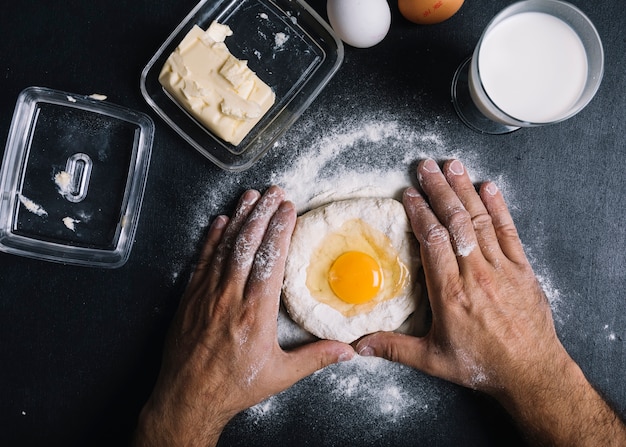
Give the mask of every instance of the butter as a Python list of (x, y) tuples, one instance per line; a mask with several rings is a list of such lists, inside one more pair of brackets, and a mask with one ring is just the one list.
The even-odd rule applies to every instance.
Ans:
[(72, 179), (70, 174), (66, 171), (61, 171), (55, 175), (54, 180), (60, 194), (63, 195), (69, 194), (71, 191), (71, 183)]
[(80, 221), (70, 217), (63, 217), (62, 221), (66, 227), (70, 230), (75, 232), (76, 230), (76, 224), (81, 222)]
[(225, 38), (233, 34), (230, 28), (214, 21), (206, 31), (195, 25), (184, 38), (165, 63), (159, 75), (159, 81), (171, 96), (198, 121), (218, 137), (234, 145), (238, 145), (271, 107), (275, 100), (275, 94), (247, 65), (247, 61), (238, 60), (229, 51), (224, 42)]
[(47, 216), (48, 214), (46, 210), (43, 207), (19, 193), (18, 197), (20, 201), (28, 211), (39, 216)]

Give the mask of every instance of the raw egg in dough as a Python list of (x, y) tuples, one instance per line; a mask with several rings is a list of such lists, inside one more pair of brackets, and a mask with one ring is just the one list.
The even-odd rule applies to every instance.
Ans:
[(306, 285), (314, 298), (334, 308), (345, 315), (352, 315), (369, 310), (379, 302), (395, 297), (404, 286), (408, 275), (408, 269), (399, 259), (397, 251), (385, 234), (369, 225), (361, 219), (352, 219), (347, 221), (334, 232), (327, 235), (312, 254), (307, 273)]
[(327, 12), (330, 24), (339, 37), (346, 43), (357, 48), (366, 48), (371, 47), (382, 41), (387, 34), (389, 30), (391, 22), (391, 13), (387, 0), (328, 0), (327, 5)]
[(400, 202), (390, 198), (353, 198), (329, 203), (309, 211), (298, 217), (292, 237), (286, 262), (282, 297), (286, 310), (294, 321), (318, 338), (338, 340), (349, 343), (368, 333), (397, 330), (413, 312), (420, 301), (420, 286), (415, 280), (420, 265), (418, 244), (403, 206)]
[(372, 257), (365, 253), (357, 251), (349, 251), (342, 254), (335, 260), (330, 269), (328, 276), (329, 283), (332, 290), (338, 298), (348, 303), (355, 304), (360, 304), (369, 301), (375, 297), (380, 289), (382, 284), (382, 273), (379, 263)]
[(408, 20), (418, 24), (434, 24), (442, 22), (454, 15), (461, 7), (465, 0), (398, 0), (398, 6), (401, 14)]

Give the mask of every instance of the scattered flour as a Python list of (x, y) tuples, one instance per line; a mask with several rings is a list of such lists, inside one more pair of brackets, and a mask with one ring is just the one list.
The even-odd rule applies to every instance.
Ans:
[[(231, 212), (238, 195), (251, 186), (263, 190), (271, 184), (277, 184), (285, 189), (287, 198), (294, 201), (298, 214), (334, 200), (352, 197), (399, 197), (405, 188), (416, 183), (415, 168), (418, 161), (425, 158), (440, 160), (458, 158), (463, 162), (475, 183), (489, 179), (495, 182), (503, 193), (513, 214), (518, 210), (516, 197), (501, 174), (485, 171), (479, 152), (470, 149), (454, 150), (434, 125), (427, 132), (386, 117), (363, 115), (357, 119), (329, 122), (322, 117), (309, 115), (308, 119), (301, 119), (256, 166), (254, 171), (263, 175), (261, 183), (251, 183), (248, 173), (217, 173), (207, 180), (206, 196), (200, 197), (183, 221), (186, 227), (178, 233), (186, 240), (180, 242), (182, 252), (187, 256), (198, 249), (198, 243), (210, 221), (217, 215)], [(243, 413), (244, 423), (237, 426), (238, 433), (249, 428), (253, 439), (275, 441), (272, 435), (278, 432), (285, 436), (283, 421), (298, 421), (305, 433), (324, 433), (325, 439), (310, 441), (312, 445), (340, 445), (363, 441), (360, 445), (377, 445), (377, 440), (385, 440), (381, 445), (392, 445), (395, 433), (414, 433), (422, 424), (441, 423), (442, 414), (451, 409), (453, 405), (444, 405), (443, 400), (454, 399), (459, 389), (406, 367), (377, 358), (356, 356), (353, 360), (330, 366), (304, 379), (288, 390), (270, 398)], [(283, 349), (291, 349), (316, 339), (290, 320), (281, 305), (278, 320), (278, 340)], [(556, 321), (563, 321), (559, 309), (563, 300), (562, 291), (552, 282), (551, 273), (540, 261), (543, 254), (531, 251), (529, 258), (554, 310)], [(486, 379), (488, 372), (476, 369), (473, 376), (476, 386)], [(181, 264), (172, 266), (174, 281), (182, 269)], [(533, 244), (534, 249), (541, 251), (542, 245), (540, 239)]]
[[(262, 282), (266, 282), (270, 277), (281, 255), (280, 250), (275, 245), (274, 241), (269, 241), (269, 242), (264, 249), (258, 251), (255, 258), (256, 262), (256, 270), (252, 273)], [(284, 231), (284, 224), (281, 228), (275, 229), (280, 232)]]
[(608, 338), (609, 341), (614, 341), (617, 339), (617, 335), (614, 332), (610, 332), (612, 333), (609, 333)]
[(481, 385), (487, 382), (489, 378), (489, 373), (482, 367), (478, 365), (472, 360), (471, 355), (461, 349), (456, 350), (457, 355), (468, 369), (471, 373), (469, 385), (471, 388), (476, 389)]
[[(515, 194), (502, 174), (486, 172), (479, 153), (470, 149), (457, 150), (451, 147), (436, 127), (424, 131), (394, 119), (364, 115), (358, 118), (331, 123), (315, 116), (299, 120), (290, 132), (278, 141), (273, 149), (258, 165), (261, 171), (267, 166), (267, 184), (255, 186), (261, 190), (273, 183), (283, 187), (289, 200), (293, 201), (299, 214), (334, 200), (356, 197), (393, 197), (399, 199), (404, 189), (416, 183), (415, 168), (418, 161), (429, 157), (438, 160), (457, 158), (464, 163), (474, 183), (491, 179), (502, 192), (512, 213), (519, 210)], [(207, 181), (207, 187), (200, 189), (208, 192), (188, 210), (184, 228), (178, 232), (185, 240), (180, 243), (182, 254), (195, 252), (207, 226), (216, 215), (227, 212), (236, 197), (232, 197), (235, 191), (243, 192), (247, 173), (234, 173), (221, 172), (218, 177)], [(527, 246), (526, 251), (553, 309), (557, 322), (562, 322), (563, 318), (558, 311), (562, 302), (562, 291), (553, 284), (551, 271), (540, 262), (541, 253), (535, 253)], [(184, 267), (183, 262), (172, 266), (173, 282)], [(543, 247), (542, 240), (537, 240), (533, 247)], [(313, 124), (321, 122), (327, 126), (322, 129)], [(184, 256), (173, 256), (175, 262)]]
[(451, 224), (450, 229), (450, 233), (455, 245), (456, 251), (457, 256), (462, 257), (466, 257), (470, 255), (477, 246), (475, 242), (467, 239), (463, 233), (459, 231), (455, 231), (453, 226)]
[[(375, 357), (362, 357), (357, 355), (352, 360), (329, 366), (302, 380), (289, 390), (274, 396), (247, 410), (242, 414), (243, 424), (238, 424), (237, 432), (240, 437), (242, 430), (250, 430), (256, 441), (260, 436), (270, 442), (274, 433), (281, 432), (275, 439), (284, 439), (289, 429), (281, 425), (284, 420), (297, 420), (298, 427), (305, 433), (320, 435), (320, 439), (308, 439), (309, 445), (393, 445), (394, 436), (405, 436), (413, 430), (423, 431), (425, 425), (437, 420), (444, 400), (455, 398), (455, 391), (451, 391), (451, 384), (438, 388), (438, 382), (410, 368)], [(267, 445), (259, 441), (258, 445)], [(293, 441), (288, 445), (296, 445)]]
[[(569, 290), (565, 292), (556, 285), (553, 279), (553, 274), (550, 268), (541, 260), (543, 256), (540, 250), (545, 244), (544, 235), (543, 231), (538, 231), (535, 235), (535, 239), (532, 244), (524, 244), (524, 250), (528, 259), (534, 270), (536, 276), (547, 298), (552, 310), (552, 314), (557, 329), (565, 324), (570, 317), (572, 309), (570, 309), (571, 303), (576, 301), (577, 292)], [(571, 300), (564, 299), (564, 296), (573, 296)], [(537, 227), (542, 230), (540, 222)]]
[(258, 363), (253, 364), (249, 366), (246, 377), (246, 381), (245, 385), (249, 387), (252, 385), (261, 370), (262, 370), (268, 359), (267, 357), (263, 357)]
[(272, 396), (247, 410), (247, 416), (251, 419), (256, 423), (258, 423), (260, 419), (268, 415), (273, 409), (275, 403), (279, 398), (276, 396)]
[[(436, 131), (425, 132), (403, 125), (397, 121), (378, 118), (366, 119), (353, 122), (339, 123), (335, 129), (324, 130), (319, 138), (313, 140), (306, 153), (300, 153), (288, 169), (272, 172), (269, 182), (282, 186), (287, 192), (287, 196), (296, 203), (299, 213), (335, 200), (357, 197), (394, 197), (399, 199), (404, 189), (415, 183), (415, 168), (418, 161), (428, 157), (439, 159), (459, 158), (464, 162), (475, 181), (484, 180), (484, 173), (480, 166), (477, 153), (471, 150), (451, 151), (443, 137)], [(287, 151), (302, 145), (286, 140), (278, 142), (278, 150)], [(495, 179), (504, 192), (508, 190), (501, 177)]]
[(613, 330), (611, 328), (608, 324), (603, 325), (604, 335), (608, 341), (613, 342), (617, 341), (621, 342), (625, 339), (618, 333), (617, 333)]
[(319, 373), (328, 384), (332, 398), (342, 401), (352, 400), (357, 408), (371, 414), (372, 419), (383, 417), (392, 420), (400, 418), (408, 411), (426, 411), (432, 408), (436, 403), (436, 397), (410, 394), (405, 387), (402, 377), (402, 371), (406, 368), (375, 357), (362, 357), (357, 355), (350, 361), (339, 364), (326, 373)]

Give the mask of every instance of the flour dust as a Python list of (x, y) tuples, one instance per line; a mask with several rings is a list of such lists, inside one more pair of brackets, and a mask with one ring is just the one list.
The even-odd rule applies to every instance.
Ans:
[[(419, 160), (430, 157), (440, 161), (453, 158), (461, 159), (475, 183), (487, 180), (493, 180), (503, 193), (513, 214), (519, 210), (518, 201), (503, 175), (486, 170), (487, 163), (477, 151), (465, 148), (458, 150), (452, 147), (440, 131), (431, 125), (426, 131), (396, 120), (365, 115), (358, 118), (329, 122), (318, 116), (301, 119), (254, 168), (252, 173), (218, 173), (197, 189), (207, 192), (197, 200), (184, 219), (185, 228), (181, 230), (180, 254), (172, 267), (174, 280), (190, 260), (211, 220), (220, 214), (229, 212), (237, 198), (232, 195), (251, 187), (263, 189), (274, 183), (285, 189), (287, 198), (294, 202), (299, 213), (331, 201), (351, 197), (399, 197), (406, 187), (416, 183), (415, 168)], [(435, 412), (440, 405), (442, 385), (407, 367), (379, 359), (357, 357), (353, 360), (329, 367), (300, 382), (290, 389), (244, 412), (245, 426), (263, 425), (262, 433), (271, 441), (272, 431), (281, 430), (281, 420), (298, 420), (315, 431), (331, 433), (330, 438), (318, 445), (339, 445), (354, 438), (354, 426), (361, 430), (360, 436), (369, 437), (362, 445), (369, 445), (379, 437), (388, 438), (402, 421), (413, 425), (437, 417)], [(541, 240), (532, 241), (529, 257), (552, 306), (557, 322), (563, 321), (560, 310), (564, 293), (555, 285), (550, 272), (542, 263)], [(278, 320), (278, 338), (282, 348), (289, 349), (316, 339), (292, 322), (281, 307)], [(250, 177), (263, 175), (259, 184), (250, 184)], [(341, 429), (352, 437), (343, 439)]]
[(242, 414), (243, 424), (238, 424), (238, 430), (253, 430), (255, 441), (262, 445), (265, 440), (269, 442), (274, 435), (279, 439), (289, 438), (290, 445), (297, 444), (298, 434), (281, 425), (283, 421), (296, 419), (302, 432), (319, 434), (320, 439), (309, 439), (309, 445), (375, 445), (385, 439), (384, 445), (390, 445), (394, 436), (407, 433), (407, 427), (423, 427), (437, 420), (442, 400), (454, 398), (436, 385), (435, 381), (410, 368), (375, 357), (362, 357), (357, 355), (352, 360), (333, 365), (317, 372), (295, 385), (292, 389), (274, 396), (247, 410)]
[[(420, 159), (430, 157), (441, 160), (456, 157), (461, 158), (477, 181), (483, 178), (478, 154), (472, 151), (452, 151), (439, 132), (414, 129), (392, 119), (365, 116), (360, 119), (355, 119), (337, 122), (322, 129), (314, 124), (320, 121), (319, 116), (300, 120), (255, 167), (256, 172), (263, 172), (263, 184), (251, 186), (261, 189), (275, 183), (287, 190), (287, 197), (296, 204), (298, 213), (340, 198), (374, 196), (399, 198), (403, 189), (415, 182), (415, 166)], [(218, 214), (227, 212), (237, 198), (232, 195), (248, 187), (248, 173), (221, 172), (206, 181), (206, 187), (197, 189), (205, 192), (189, 210), (183, 221), (185, 228), (180, 231), (180, 253), (194, 252), (211, 219)], [(173, 280), (184, 266), (184, 262), (173, 266)], [(498, 184), (502, 189), (506, 189), (505, 185)]]
[[(248, 173), (221, 172), (206, 181), (207, 186), (198, 190), (206, 191), (189, 210), (184, 220), (185, 228), (180, 230), (179, 256), (173, 256), (172, 277), (173, 282), (189, 261), (189, 254), (196, 251), (209, 223), (218, 214), (227, 212), (238, 197), (233, 197), (234, 191), (242, 191), (250, 186), (261, 190), (274, 183), (284, 188), (288, 199), (294, 202), (299, 213), (335, 200), (357, 197), (393, 197), (399, 199), (405, 187), (416, 184), (415, 168), (420, 159), (431, 158), (441, 161), (454, 158), (461, 160), (475, 183), (490, 180), (494, 181), (502, 192), (513, 214), (519, 210), (518, 201), (506, 178), (500, 173), (487, 170), (479, 152), (470, 148), (454, 148), (436, 126), (430, 125), (424, 130), (391, 118), (364, 114), (356, 118), (347, 118), (341, 121), (329, 122), (315, 115), (299, 120), (292, 128), (255, 167), (255, 171), (263, 173), (263, 185), (248, 185)], [(562, 301), (562, 292), (554, 285), (547, 268), (541, 264), (541, 253), (534, 253), (529, 257), (556, 313)], [(533, 244), (540, 249), (541, 244)]]

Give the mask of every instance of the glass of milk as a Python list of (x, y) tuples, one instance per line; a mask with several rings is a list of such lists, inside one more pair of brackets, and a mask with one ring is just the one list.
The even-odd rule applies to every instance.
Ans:
[(484, 31), (472, 56), (461, 65), (455, 74), (452, 85), (452, 98), (455, 109), (463, 122), (476, 131), (489, 134), (504, 134), (523, 127), (534, 127), (560, 122), (573, 116), (585, 107), (593, 97), (599, 87), (603, 73), (604, 59), (602, 43), (594, 26), (584, 13), (571, 4), (557, 0), (527, 0), (512, 4), (495, 16)]

